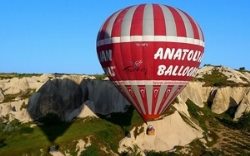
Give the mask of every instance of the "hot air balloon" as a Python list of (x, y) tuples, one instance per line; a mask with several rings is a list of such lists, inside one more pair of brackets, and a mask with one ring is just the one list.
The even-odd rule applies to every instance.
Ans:
[(116, 12), (109, 17), (100, 28), (97, 39), (97, 54), (102, 67), (111, 80), (121, 92), (134, 106), (145, 121), (154, 120), (158, 118), (169, 106), (175, 98), (195, 75), (200, 64), (204, 49), (204, 37), (201, 29), (194, 19), (182, 10), (173, 7), (160, 4), (142, 4), (127, 7)]

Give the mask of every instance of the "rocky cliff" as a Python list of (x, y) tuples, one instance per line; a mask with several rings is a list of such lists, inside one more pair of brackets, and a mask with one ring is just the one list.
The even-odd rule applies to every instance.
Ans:
[[(0, 79), (0, 118), (6, 122), (16, 119), (24, 123), (36, 120), (51, 113), (55, 114), (65, 121), (70, 121), (75, 118), (102, 115), (107, 116), (113, 113), (127, 113), (130, 104), (108, 80), (95, 80), (93, 76), (77, 75), (58, 75), (52, 74), (46, 75), (17, 78), (4, 78)], [(165, 116), (160, 120), (149, 123), (157, 129), (156, 135), (152, 136), (148, 136), (144, 133), (136, 131), (139, 129), (146, 129), (146, 124), (140, 125), (140, 127), (135, 127), (130, 131), (131, 137), (126, 137), (120, 141), (120, 145), (119, 151), (123, 152), (136, 146), (142, 151), (152, 150), (157, 151), (164, 151), (172, 149), (177, 145), (184, 146), (197, 138), (204, 138), (204, 128), (199, 123), (195, 122), (186, 101), (191, 101), (200, 108), (209, 108), (213, 113), (220, 114), (227, 112), (236, 120), (240, 118), (244, 112), (250, 112), (250, 74), (246, 71), (238, 71), (225, 67), (206, 66), (199, 70), (196, 78), (188, 84), (175, 101), (172, 108), (173, 112)], [(205, 115), (200, 112), (200, 116)]]

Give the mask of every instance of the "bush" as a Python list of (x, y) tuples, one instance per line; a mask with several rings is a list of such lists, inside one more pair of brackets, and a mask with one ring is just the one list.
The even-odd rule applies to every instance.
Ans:
[(91, 144), (93, 145), (87, 147), (86, 150), (85, 150), (81, 152), (81, 156), (97, 156), (101, 154), (102, 153), (99, 148), (95, 145)]
[(151, 151), (147, 151), (145, 152), (146, 156), (164, 156), (173, 155), (177, 155), (173, 153), (172, 154), (165, 152), (161, 152)]
[(105, 74), (94, 74), (96, 75), (92, 75), (98, 80), (104, 80), (105, 77), (106, 79), (107, 75)]
[(241, 67), (240, 66), (239, 71), (245, 71), (245, 67)]
[(227, 77), (222, 73), (218, 71), (220, 70), (214, 69), (213, 69), (211, 73), (212, 74), (205, 74), (203, 77), (203, 81), (205, 81), (205, 85), (208, 86), (226, 86), (227, 84)]
[(237, 129), (245, 131), (250, 131), (250, 111), (249, 113), (245, 113), (240, 117), (238, 121), (233, 121), (232, 118), (225, 115), (223, 117), (217, 118), (221, 123), (228, 127), (233, 129)]
[[(199, 81), (205, 82), (204, 86), (213, 86), (220, 87), (229, 86), (234, 87), (243, 86), (245, 87), (250, 86), (250, 82), (245, 78), (243, 77), (239, 77), (244, 81), (248, 83), (237, 83), (231, 80), (228, 80), (228, 77), (221, 72), (217, 69), (215, 68), (214, 70), (213, 68), (210, 74), (205, 74), (204, 73), (203, 78), (197, 78), (194, 80)], [(248, 72), (245, 70), (240, 70), (240, 72)]]
[(198, 113), (201, 112), (201, 108), (200, 108), (193, 103), (194, 102), (189, 99), (188, 99), (186, 103), (188, 108), (188, 111), (193, 118), (198, 121), (200, 127), (205, 131), (207, 131), (207, 127), (205, 123), (205, 118), (207, 117), (203, 116), (202, 116)]
[(10, 79), (15, 77), (19, 78), (28, 77), (36, 76), (40, 76), (43, 74), (35, 73), (0, 73), (0, 80), (3, 79)]
[(241, 128), (243, 130), (250, 131), (250, 112), (248, 113), (244, 113), (238, 121), (238, 128)]

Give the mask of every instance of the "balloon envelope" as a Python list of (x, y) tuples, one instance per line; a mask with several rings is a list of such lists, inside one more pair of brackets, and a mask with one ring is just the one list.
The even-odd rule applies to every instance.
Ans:
[(145, 120), (154, 120), (160, 116), (196, 73), (200, 64), (204, 49), (204, 39), (202, 31), (197, 23), (186, 13), (178, 9), (169, 6), (158, 4), (142, 4), (125, 8), (116, 12), (105, 21), (98, 34), (97, 41), (97, 53), (101, 64), (105, 72), (110, 79), (135, 107)]

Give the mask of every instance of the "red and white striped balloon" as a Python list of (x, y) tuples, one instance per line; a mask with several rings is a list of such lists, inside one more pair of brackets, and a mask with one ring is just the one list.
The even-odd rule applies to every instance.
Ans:
[(105, 72), (119, 89), (135, 107), (145, 120), (153, 120), (159, 117), (161, 113), (165, 111), (170, 104), (195, 74), (200, 64), (204, 49), (204, 37), (202, 31), (197, 23), (186, 13), (176, 8), (159, 4), (142, 4), (125, 8), (116, 12), (107, 19), (99, 31), (97, 41), (97, 53), (101, 64)]

